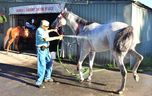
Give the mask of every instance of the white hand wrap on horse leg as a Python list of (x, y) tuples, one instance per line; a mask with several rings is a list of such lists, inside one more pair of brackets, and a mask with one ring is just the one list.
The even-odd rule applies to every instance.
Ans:
[(80, 77), (80, 81), (83, 82), (84, 80), (82, 70), (82, 62), (79, 62), (78, 65), (78, 69)]

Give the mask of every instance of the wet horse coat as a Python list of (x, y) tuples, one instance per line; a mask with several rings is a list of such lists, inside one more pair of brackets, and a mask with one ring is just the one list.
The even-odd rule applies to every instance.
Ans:
[(95, 23), (90, 23), (86, 20), (78, 16), (73, 13), (66, 10), (63, 10), (56, 20), (55, 21), (57, 27), (60, 26), (64, 26), (62, 25), (66, 23), (71, 28), (73, 32), (77, 32), (77, 35), (87, 37), (87, 39), (78, 39), (78, 40), (80, 47), (80, 55), (77, 66), (80, 76), (80, 80), (83, 81), (84, 79), (82, 71), (81, 73), (82, 65), (82, 64), (87, 55), (89, 55), (89, 62), (90, 72), (87, 80), (90, 81), (91, 81), (93, 64), (96, 52), (103, 52), (109, 50), (115, 59), (117, 64), (118, 64), (122, 77), (122, 81), (120, 89), (119, 88), (118, 93), (122, 93), (124, 91), (126, 82), (127, 75), (127, 71), (124, 65), (124, 64), (123, 60), (127, 53), (135, 57), (136, 58), (136, 62), (133, 68), (133, 75), (135, 80), (138, 81), (139, 79), (139, 77), (137, 73), (137, 70), (140, 64), (143, 59), (143, 56), (138, 53), (135, 49), (136, 44), (137, 44), (135, 39), (134, 38), (134, 34), (133, 27), (128, 25), (128, 24), (121, 22), (114, 22), (106, 24), (101, 24), (94, 22)]

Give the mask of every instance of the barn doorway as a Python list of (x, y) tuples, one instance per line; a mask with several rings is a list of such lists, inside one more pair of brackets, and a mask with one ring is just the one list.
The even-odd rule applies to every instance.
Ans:
[[(51, 13), (49, 14), (31, 14), (21, 15), (17, 15), (13, 16), (15, 17), (15, 25), (18, 26), (25, 26), (26, 21), (27, 22), (30, 22), (32, 18), (33, 20), (34, 18), (35, 23), (34, 23), (36, 27), (36, 29), (40, 26), (41, 19), (42, 20), (44, 19), (49, 21), (50, 23), (50, 27), (51, 29), (51, 25), (55, 19), (56, 19), (59, 14), (60, 13)], [(21, 51), (28, 51), (35, 52), (35, 36), (36, 30), (32, 30), (34, 31), (30, 30), (30, 34), (31, 33), (35, 35), (29, 38), (20, 38), (19, 43), (18, 45)], [(58, 44), (62, 45), (60, 44), (62, 43), (57, 40), (53, 41), (51, 41), (50, 44), (50, 49), (51, 53), (53, 51), (57, 51), (57, 46)], [(58, 36), (58, 34), (54, 32), (52, 34), (52, 31), (49, 35), (50, 37), (57, 36)]]

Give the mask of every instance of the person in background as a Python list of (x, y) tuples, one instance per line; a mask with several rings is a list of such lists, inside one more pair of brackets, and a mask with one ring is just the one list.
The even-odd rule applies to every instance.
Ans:
[(33, 19), (32, 18), (30, 22), (26, 21), (28, 22), (25, 22), (25, 26), (30, 29), (33, 30), (37, 29), (36, 28), (36, 26), (34, 24), (35, 20)]
[(51, 78), (52, 70), (52, 62), (51, 55), (49, 51), (49, 41), (57, 40), (61, 40), (63, 39), (63, 35), (58, 36), (54, 37), (49, 37), (49, 34), (47, 33), (52, 32), (57, 32), (57, 29), (54, 29), (48, 30), (49, 26), (49, 22), (46, 20), (42, 20), (41, 23), (40, 27), (36, 30), (36, 40), (37, 56), (37, 70), (38, 78), (36, 82), (36, 84), (39, 88), (43, 87), (41, 88), (45, 88), (44, 84), (43, 86), (43, 81), (46, 82), (51, 82), (54, 80)]

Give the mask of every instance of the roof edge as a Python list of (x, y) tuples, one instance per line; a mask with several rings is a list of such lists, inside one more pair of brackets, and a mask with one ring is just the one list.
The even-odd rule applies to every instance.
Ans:
[(149, 5), (144, 4), (138, 0), (133, 0), (131, 1), (139, 6), (150, 9), (151, 11), (152, 9), (152, 7), (148, 6)]

